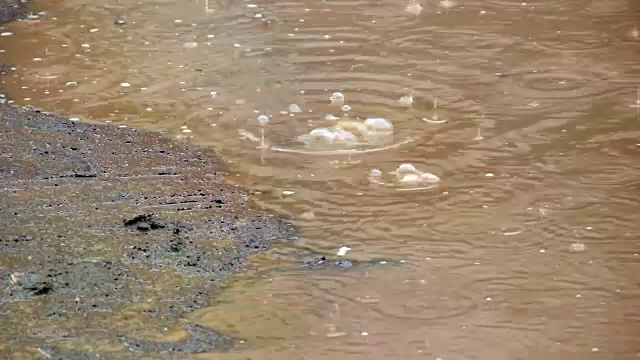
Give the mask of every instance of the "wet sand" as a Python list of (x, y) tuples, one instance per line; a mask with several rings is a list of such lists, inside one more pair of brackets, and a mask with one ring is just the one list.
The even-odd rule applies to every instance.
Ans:
[[(184, 314), (207, 304), (231, 273), (246, 269), (248, 255), (268, 249), (273, 243), (292, 239), (294, 229), (287, 223), (252, 207), (250, 193), (224, 182), (223, 163), (214, 153), (155, 134), (112, 126), (84, 124), (42, 112), (0, 104), (0, 286), (0, 312), (4, 330), (0, 331), (0, 353), (16, 359), (43, 358), (84, 359), (105, 358), (143, 358), (141, 354), (154, 354), (153, 358), (171, 357), (176, 353), (200, 352), (235, 346), (233, 339), (208, 329), (180, 321)], [(15, 20), (21, 9), (0, 0), (0, 20)]]

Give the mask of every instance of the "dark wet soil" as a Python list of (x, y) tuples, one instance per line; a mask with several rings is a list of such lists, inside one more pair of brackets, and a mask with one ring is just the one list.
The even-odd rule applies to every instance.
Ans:
[[(275, 241), (291, 239), (293, 231), (289, 224), (250, 207), (248, 193), (224, 183), (222, 174), (217, 171), (223, 165), (216, 157), (197, 148), (156, 135), (127, 129), (78, 123), (40, 112), (0, 105), (0, 312), (7, 322), (17, 321), (10, 313), (17, 308), (24, 310), (25, 301), (34, 307), (20, 317), (34, 322), (30, 330), (56, 322), (56, 332), (65, 332), (65, 337), (78, 337), (78, 321), (91, 321), (92, 317), (101, 318), (105, 331), (112, 324), (104, 318), (107, 313), (119, 318), (122, 312), (133, 305), (144, 304), (145, 298), (160, 299), (134, 316), (163, 319), (180, 319), (180, 313), (204, 306), (215, 292), (218, 283), (234, 272), (245, 269), (250, 253), (268, 249)], [(174, 344), (144, 340), (135, 341), (135, 330), (113, 331), (113, 342), (125, 345), (129, 350), (171, 352), (205, 351), (217, 347), (222, 336), (195, 336)], [(40, 336), (27, 337), (0, 331), (2, 346), (9, 352), (31, 342), (37, 345)], [(186, 324), (189, 334), (194, 334), (193, 326)]]

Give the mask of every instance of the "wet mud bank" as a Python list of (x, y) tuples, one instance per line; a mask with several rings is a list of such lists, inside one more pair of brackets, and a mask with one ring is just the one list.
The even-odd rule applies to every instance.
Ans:
[[(174, 354), (213, 351), (237, 346), (237, 340), (183, 320), (183, 314), (211, 303), (225, 279), (235, 272), (245, 270), (251, 253), (269, 249), (276, 242), (293, 240), (293, 225), (250, 206), (250, 194), (223, 181), (223, 162), (212, 152), (156, 134), (109, 126), (79, 123), (43, 112), (0, 104), (0, 323), (0, 353), (14, 359), (79, 359), (174, 358)], [(23, 4), (0, 0), (0, 22), (13, 21), (24, 12)]]
[[(150, 341), (135, 340), (136, 329), (129, 328), (126, 319), (109, 319), (134, 310), (137, 323), (146, 316), (166, 323), (162, 329), (176, 323), (182, 313), (206, 304), (221, 281), (234, 272), (245, 269), (247, 257), (254, 252), (268, 249), (274, 242), (292, 239), (293, 229), (288, 223), (250, 207), (248, 193), (223, 182), (220, 160), (192, 146), (167, 139), (159, 135), (112, 127), (76, 123), (51, 115), (1, 104), (0, 109), (0, 251), (0, 310), (5, 324), (15, 321), (11, 333), (0, 334), (3, 353), (11, 353), (12, 344), (56, 338), (82, 337), (79, 320), (118, 338), (133, 351), (160, 349), (164, 351), (204, 351), (208, 346), (186, 339), (171, 345), (151, 345)], [(27, 318), (32, 322), (26, 332), (55, 325), (54, 334), (47, 336), (14, 332)], [(180, 331), (197, 332), (191, 325), (185, 324)], [(215, 347), (211, 337), (199, 336), (207, 339), (209, 346)]]
[[(197, 335), (206, 330), (185, 323), (172, 330), (184, 335), (171, 343), (146, 339), (142, 333), (163, 333), (180, 323), (181, 314), (206, 305), (224, 280), (232, 273), (246, 269), (248, 255), (269, 248), (274, 242), (292, 240), (294, 231), (290, 224), (251, 207), (249, 194), (238, 188), (224, 183), (220, 160), (198, 148), (153, 134), (130, 129), (72, 122), (56, 116), (1, 104), (0, 112), (0, 313), (6, 326), (0, 333), (0, 351), (11, 354), (29, 343), (50, 343), (52, 339), (82, 345), (88, 326), (98, 332), (108, 348), (141, 352), (185, 352), (210, 350), (223, 343), (229, 346), (230, 340), (222, 335), (215, 337)], [(196, 339), (207, 339), (206, 345)]]

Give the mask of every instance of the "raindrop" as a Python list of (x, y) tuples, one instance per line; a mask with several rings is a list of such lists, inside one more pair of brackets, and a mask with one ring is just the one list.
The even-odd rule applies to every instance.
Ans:
[(259, 122), (261, 126), (265, 126), (269, 121), (269, 117), (266, 115), (260, 115), (258, 118), (258, 122)]

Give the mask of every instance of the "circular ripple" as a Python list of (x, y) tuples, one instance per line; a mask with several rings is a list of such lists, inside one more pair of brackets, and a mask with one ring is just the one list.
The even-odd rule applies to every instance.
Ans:
[(553, 60), (547, 60), (537, 63), (530, 63), (524, 68), (503, 74), (497, 82), (497, 88), (503, 103), (505, 99), (517, 102), (519, 106), (526, 105), (533, 109), (547, 109), (551, 106), (562, 105), (568, 105), (567, 100), (575, 100), (574, 109), (579, 109), (575, 106), (580, 100), (591, 101), (614, 90), (608, 84), (609, 79), (617, 75), (616, 71), (592, 62), (587, 64), (577, 58), (567, 58), (561, 61)]

